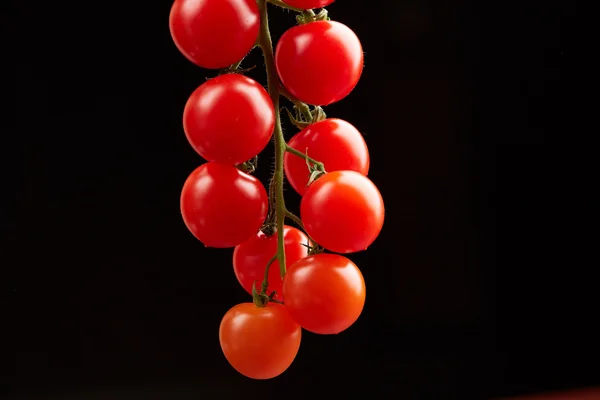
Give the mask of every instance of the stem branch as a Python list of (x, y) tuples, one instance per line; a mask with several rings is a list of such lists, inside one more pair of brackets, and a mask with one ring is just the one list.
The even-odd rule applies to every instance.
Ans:
[(301, 101), (294, 96), (290, 93), (281, 84), (280, 89), (280, 94), (285, 97), (295, 105), (305, 118), (307, 122), (313, 122), (313, 117), (310, 108), (307, 104)]
[(281, 125), (279, 100), (280, 94), (280, 82), (275, 67), (273, 47), (269, 26), (267, 3), (269, 1), (273, 3), (273, 0), (258, 0), (258, 4), (260, 12), (261, 24), (258, 43), (263, 52), (267, 75), (268, 91), (274, 106), (275, 116), (274, 141), (275, 143), (275, 169), (273, 177), (274, 184), (275, 198), (276, 232), (278, 241), (277, 252), (276, 256), (280, 266), (280, 271), (282, 278), (286, 272), (286, 259), (284, 243), (284, 230), (283, 226), (285, 221), (286, 211), (283, 189), (283, 177), (284, 179), (283, 167), (284, 155), (287, 148)]
[(323, 163), (316, 160), (308, 156), (307, 154), (303, 153), (296, 149), (286, 144), (285, 149), (285, 151), (300, 157), (313, 164), (321, 171), (325, 171)]
[(268, 288), (268, 278), (270, 267), (277, 259), (277, 254), (275, 254), (270, 260), (265, 268), (264, 277), (261, 287), (261, 295), (266, 295)]
[(310, 242), (310, 248), (309, 255), (319, 253), (323, 251), (323, 250), (315, 240), (307, 233), (301, 218), (300, 218), (290, 211), (286, 209), (286, 217), (290, 219), (296, 223), (299, 228), (303, 231), (308, 238)]
[(292, 220), (306, 235), (310, 241), (311, 242), (311, 246), (314, 247), (318, 246), (317, 242), (307, 233), (304, 227), (304, 225), (301, 219), (302, 218), (300, 218), (290, 211), (286, 209), (286, 217)]

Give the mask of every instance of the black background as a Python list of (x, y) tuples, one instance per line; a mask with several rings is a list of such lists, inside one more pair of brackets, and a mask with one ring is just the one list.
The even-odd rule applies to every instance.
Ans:
[[(439, 1), (365, 2), (339, 0), (328, 8), (331, 16), (353, 28), (363, 42), (366, 64), (360, 84), (348, 98), (325, 109), (329, 116), (350, 120), (365, 136), (372, 155), (371, 179), (378, 185), (386, 201), (387, 217), (381, 236), (368, 251), (350, 256), (363, 270), (368, 289), (367, 305), (359, 321), (342, 335), (322, 337), (305, 333), (298, 358), (285, 374), (271, 381), (255, 382), (238, 375), (224, 360), (218, 342), (218, 324), (228, 308), (248, 298), (233, 276), (230, 250), (207, 250), (185, 229), (179, 213), (179, 193), (186, 176), (203, 161), (186, 143), (180, 119), (187, 96), (207, 78), (217, 74), (192, 65), (173, 46), (167, 25), (171, 1), (129, 1), (123, 2), (11, 2), (4, 10), (6, 50), (15, 107), (2, 149), (6, 167), (10, 205), (3, 224), (2, 267), (9, 277), (6, 292), (11, 311), (4, 330), (11, 334), (2, 361), (7, 366), (2, 387), (19, 398), (177, 399), (208, 398), (277, 398), (358, 394), (401, 399), (478, 399), (599, 384), (596, 285), (585, 274), (597, 261), (594, 238), (587, 230), (597, 230), (586, 210), (594, 198), (584, 192), (595, 155), (585, 138), (580, 101), (585, 66), (578, 11), (574, 2), (534, 2), (496, 5)], [(293, 22), (293, 15), (272, 9), (274, 40)], [(256, 49), (243, 65), (258, 67), (249, 74), (265, 84), (260, 53)], [(262, 160), (257, 175), (266, 182), (270, 162)], [(297, 207), (298, 199), (289, 188), (290, 205)]]

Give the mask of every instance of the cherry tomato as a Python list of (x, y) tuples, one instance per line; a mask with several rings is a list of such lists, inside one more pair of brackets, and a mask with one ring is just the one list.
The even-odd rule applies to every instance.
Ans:
[(219, 332), (219, 338), (222, 350), (229, 363), (240, 373), (250, 378), (257, 379), (269, 379), (277, 376), (284, 372), (291, 364), (297, 355), (301, 340), (301, 328), (291, 317), (284, 306), (276, 303), (269, 303), (264, 307), (258, 307), (251, 303), (242, 303), (233, 307), (226, 313), (221, 322)]
[(314, 181), (307, 189), (301, 201), (301, 216), (307, 233), (318, 243), (326, 249), (338, 253), (350, 253), (365, 250), (372, 244), (379, 234), (382, 228), (384, 220), (384, 202), (378, 189), (368, 178), (355, 171), (335, 171), (326, 174)]
[[(331, 172), (341, 170), (351, 170), (356, 171), (366, 176), (368, 173), (370, 161), (367, 144), (358, 130), (352, 124), (340, 119), (327, 119), (310, 125), (290, 139), (289, 145), (316, 160), (324, 163), (326, 171)], [(310, 176), (305, 159), (289, 153), (285, 153), (284, 166), (287, 179), (293, 188), (302, 196), (305, 192)]]
[(200, 67), (211, 69), (218, 69), (227, 67), (239, 61), (253, 48), (259, 33), (260, 19), (258, 7), (255, 0), (175, 0), (171, 9), (169, 23), (171, 35), (177, 47), (184, 56)]
[(273, 104), (266, 90), (257, 82), (252, 79), (239, 74), (225, 74), (206, 81), (195, 90), (188, 100), (184, 110), (183, 123), (186, 136), (193, 148), (206, 160), (234, 164), (240, 164), (254, 157), (266, 147), (272, 135), (275, 121)]
[(258, 179), (241, 171), (233, 166), (212, 162), (202, 165), (192, 172), (184, 184), (180, 200), (180, 205), (183, 219), (190, 232), (207, 247), (224, 248), (233, 247), (247, 240), (258, 232), (266, 217), (268, 209), (268, 198), (265, 188)]
[[(239, 282), (246, 291), (251, 294), (253, 284), (256, 280), (256, 289), (260, 290), (263, 279), (266, 266), (272, 257), (277, 253), (277, 232), (269, 237), (262, 232), (259, 233), (247, 241), (235, 247), (233, 254), (233, 262), (234, 272)], [(307, 256), (309, 240), (305, 234), (298, 229), (288, 226), (284, 226), (284, 243), (286, 258), (286, 267), (288, 267), (298, 260)], [(279, 262), (275, 261), (270, 267), (268, 279), (269, 283), (269, 293), (274, 290), (276, 293), (275, 299), (283, 301), (282, 288), (282, 280), (279, 268)]]
[(285, 306), (293, 319), (308, 331), (319, 334), (337, 334), (351, 326), (359, 317), (363, 309), (365, 302), (366, 291), (364, 279), (358, 267), (346, 257), (340, 255), (322, 253), (302, 259), (293, 264), (287, 272), (284, 280), (283, 291), (285, 299)]
[(283, 0), (283, 2), (293, 7), (304, 9), (310, 9), (321, 8), (326, 6), (334, 2), (334, 0)]
[(328, 105), (344, 98), (353, 90), (360, 78), (363, 68), (363, 52), (361, 44), (355, 33), (345, 25), (334, 21), (318, 21), (296, 26), (286, 31), (281, 37), (277, 45), (275, 57), (276, 68), (283, 84), (288, 91), (303, 102), (316, 105)]

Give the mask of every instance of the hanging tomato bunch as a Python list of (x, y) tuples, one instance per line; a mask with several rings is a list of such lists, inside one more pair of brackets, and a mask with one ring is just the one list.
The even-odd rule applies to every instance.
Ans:
[[(225, 314), (220, 325), (219, 340), (226, 359), (241, 374), (254, 379), (268, 379), (279, 375), (291, 365), (300, 347), (302, 329), (319, 334), (337, 334), (348, 328), (359, 318), (365, 303), (365, 282), (359, 269), (345, 254), (366, 250), (378, 237), (384, 223), (384, 204), (379, 190), (367, 176), (370, 163), (369, 150), (360, 132), (347, 121), (327, 117), (322, 107), (343, 100), (359, 82), (363, 67), (363, 50), (358, 37), (348, 26), (330, 19), (324, 7), (334, 0), (175, 0), (170, 13), (170, 31), (176, 46), (185, 57), (200, 67), (221, 70), (220, 74), (199, 86), (190, 96), (183, 112), (184, 132), (192, 148), (206, 161), (190, 174), (183, 186), (180, 203), (182, 217), (189, 231), (207, 247), (233, 248), (233, 269), (238, 282), (252, 297), (253, 301), (236, 305)], [(297, 24), (282, 35), (274, 49), (268, 25), (268, 3), (297, 12)], [(265, 60), (268, 89), (246, 75), (240, 67), (244, 57), (255, 47), (261, 47)], [(267, 188), (253, 175), (258, 155), (275, 136), (275, 170)], [(287, 143), (281, 127), (280, 96), (287, 98), (294, 106), (287, 114), (299, 131)], [(302, 198), (299, 217), (286, 209), (283, 188), (285, 177)], [(286, 226), (286, 220), (298, 227)]]

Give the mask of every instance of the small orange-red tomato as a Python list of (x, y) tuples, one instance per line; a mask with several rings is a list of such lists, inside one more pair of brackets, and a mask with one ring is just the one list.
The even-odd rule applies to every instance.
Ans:
[[(252, 287), (255, 281), (257, 290), (260, 290), (266, 266), (277, 251), (278, 239), (277, 232), (269, 237), (262, 231), (247, 241), (235, 247), (233, 254), (233, 262), (234, 272), (238, 280), (244, 289), (250, 294), (252, 293)], [(286, 257), (286, 267), (290, 267), (293, 263), (302, 258), (307, 256), (309, 240), (305, 234), (296, 228), (284, 225), (284, 245)], [(282, 289), (282, 278), (280, 272), (278, 261), (274, 261), (270, 266), (268, 279), (269, 285), (269, 292), (275, 291), (277, 295), (273, 298), (283, 301)]]
[(255, 177), (245, 173), (233, 166), (214, 162), (208, 162), (195, 169), (189, 176), (185, 182), (180, 196), (180, 208), (184, 222), (191, 233), (207, 247), (220, 248), (234, 247), (250, 238), (257, 233), (265, 220), (268, 209), (268, 196), (262, 183)]
[(279, 40), (276, 47), (275, 58), (276, 68), (282, 83), (287, 90), (301, 101), (315, 105), (329, 105), (345, 98), (357, 85), (363, 70), (363, 51), (361, 43), (357, 36), (347, 25), (334, 21), (317, 21), (295, 26), (286, 31)]
[(381, 231), (384, 221), (384, 202), (378, 189), (370, 179), (355, 171), (335, 171), (326, 174), (316, 180), (308, 187), (301, 201), (301, 216), (307, 234), (323, 247), (333, 252), (346, 254), (366, 250), (375, 240)]
[(283, 290), (285, 301), (285, 306), (292, 317), (300, 326), (308, 331), (319, 334), (337, 334), (347, 329), (359, 318), (365, 303), (366, 289), (364, 279), (358, 267), (349, 259), (340, 255), (323, 253), (304, 258), (293, 264), (288, 270), (284, 279)]
[(252, 79), (242, 75), (233, 73), (218, 76), (205, 82), (194, 91), (189, 98), (184, 109), (183, 118), (183, 125), (185, 134), (190, 144), (200, 156), (209, 161), (216, 161), (233, 165), (242, 163), (249, 160), (259, 154), (266, 146), (271, 138), (275, 121), (273, 105), (268, 93), (259, 83)]
[(169, 23), (170, 31), (174, 42), (182, 54), (192, 62), (201, 67), (211, 69), (224, 68), (239, 61), (251, 50), (255, 43), (259, 33), (260, 21), (259, 9), (255, 0), (175, 0), (171, 9)]
[(276, 303), (269, 303), (264, 307), (258, 307), (252, 303), (242, 303), (233, 307), (226, 313), (221, 322), (219, 332), (219, 339), (224, 355), (233, 368), (243, 375), (253, 379), (268, 379), (276, 377), (285, 371), (292, 363), (298, 352), (301, 340), (301, 327), (293, 320), (284, 306)]

